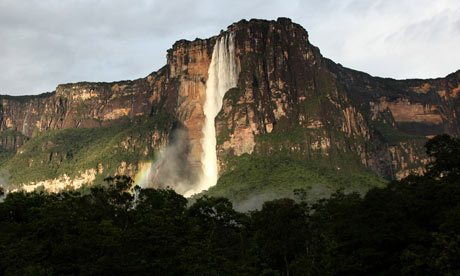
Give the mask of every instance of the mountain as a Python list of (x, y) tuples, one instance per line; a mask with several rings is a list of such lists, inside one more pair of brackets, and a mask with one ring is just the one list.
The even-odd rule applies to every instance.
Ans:
[(365, 191), (371, 187), (384, 185), (387, 180), (402, 178), (410, 173), (423, 173), (423, 166), (428, 162), (423, 146), (428, 137), (442, 133), (458, 136), (460, 124), (457, 115), (459, 111), (460, 70), (443, 78), (399, 80), (380, 78), (346, 68), (322, 56), (318, 48), (309, 43), (307, 31), (287, 18), (280, 18), (276, 21), (253, 20), (234, 23), (218, 35), (210, 38), (176, 42), (167, 54), (167, 64), (158, 71), (138, 80), (107, 83), (79, 83), (59, 85), (54, 92), (33, 96), (1, 96), (0, 117), (1, 174), (6, 184), (28, 190), (41, 187), (54, 192), (67, 186), (78, 187), (85, 184), (101, 182), (104, 177), (116, 174), (125, 174), (136, 178), (137, 183), (144, 186), (173, 187), (182, 194), (191, 195), (215, 184), (218, 170), (219, 180), (209, 191), (211, 195), (224, 195), (241, 202), (253, 195), (269, 198), (301, 191), (313, 197), (322, 196), (338, 188), (348, 191)]

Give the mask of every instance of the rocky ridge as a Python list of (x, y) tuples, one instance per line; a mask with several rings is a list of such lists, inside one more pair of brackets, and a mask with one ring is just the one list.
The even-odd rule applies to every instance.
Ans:
[[(346, 68), (323, 57), (318, 48), (310, 44), (307, 31), (284, 17), (276, 21), (254, 20), (234, 23), (221, 33), (231, 32), (235, 34), (235, 52), (240, 74), (237, 86), (226, 93), (222, 110), (216, 119), (219, 164), (222, 174), (236, 168), (229, 163), (229, 156), (257, 155), (268, 156), (279, 151), (313, 160), (334, 160), (354, 158), (363, 166), (388, 179), (401, 178), (411, 172), (419, 172), (427, 161), (422, 146), (426, 138), (444, 132), (458, 137), (460, 123), (457, 115), (459, 111), (460, 71), (443, 78), (423, 80), (397, 80), (380, 78)], [(35, 96), (0, 96), (0, 132), (15, 131), (21, 138), (0, 139), (0, 146), (7, 150), (21, 150), (21, 146), (49, 131), (68, 129), (103, 128), (115, 126), (126, 120), (133, 122), (167, 113), (173, 117), (176, 125), (187, 130), (189, 146), (185, 154), (192, 167), (200, 168), (202, 127), (204, 120), (203, 108), (208, 70), (217, 36), (205, 40), (177, 41), (168, 52), (166, 66), (144, 78), (135, 80), (109, 83), (80, 83), (59, 85), (56, 91)], [(344, 171), (348, 162), (328, 161), (330, 166)], [(161, 148), (161, 143), (147, 148), (157, 152)], [(138, 158), (130, 163), (134, 168), (142, 161)], [(85, 169), (97, 169), (98, 162)], [(104, 174), (117, 173), (105, 170)], [(169, 133), (174, 128), (170, 124)]]

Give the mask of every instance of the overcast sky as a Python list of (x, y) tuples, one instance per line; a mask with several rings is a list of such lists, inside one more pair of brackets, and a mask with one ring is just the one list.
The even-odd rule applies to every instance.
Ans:
[(217, 34), (229, 25), (242, 19), (260, 18), (273, 20), (279, 17), (290, 17), (293, 21), (302, 25), (309, 33), (311, 43), (320, 48), (323, 55), (347, 67), (366, 72), (378, 76), (398, 78), (425, 78), (442, 77), (460, 68), (460, 0), (315, 0), (305, 1), (235, 0), (227, 1), (207, 0), (160, 0), (0, 0), (0, 94), (23, 95), (53, 91), (58, 84), (81, 81), (113, 81), (139, 78), (159, 69), (166, 63), (166, 52), (178, 39), (206, 38)]

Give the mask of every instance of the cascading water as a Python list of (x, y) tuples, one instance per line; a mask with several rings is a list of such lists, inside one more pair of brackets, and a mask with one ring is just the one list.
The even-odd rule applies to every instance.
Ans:
[(234, 37), (233, 32), (221, 37), (217, 40), (213, 50), (211, 62), (208, 72), (208, 79), (206, 85), (206, 100), (204, 105), (205, 123), (203, 129), (203, 137), (201, 141), (202, 147), (202, 154), (201, 158), (202, 168), (202, 176), (195, 190), (197, 192), (207, 189), (216, 184), (218, 179), (218, 173), (216, 147), (216, 141), (215, 118), (222, 108), (223, 98), (226, 92), (237, 85), (238, 77), (238, 69), (235, 58)]
[[(237, 85), (238, 77), (238, 68), (236, 63), (234, 45), (234, 33), (229, 33), (218, 38), (213, 50), (210, 66), (208, 70), (208, 79), (206, 83), (206, 99), (203, 108), (205, 116), (205, 122), (202, 130), (203, 136), (201, 141), (202, 149), (201, 159), (202, 167), (202, 174), (196, 182), (194, 173), (187, 171), (186, 162), (183, 158), (187, 151), (188, 139), (183, 131), (175, 131), (172, 139), (158, 160), (152, 163), (145, 164), (136, 177), (136, 183), (142, 187), (148, 187), (163, 188), (168, 186), (187, 197), (207, 189), (216, 184), (218, 177), (218, 173), (216, 149), (216, 141), (215, 118), (222, 108), (223, 98), (226, 92)], [(180, 174), (178, 170), (186, 170)]]

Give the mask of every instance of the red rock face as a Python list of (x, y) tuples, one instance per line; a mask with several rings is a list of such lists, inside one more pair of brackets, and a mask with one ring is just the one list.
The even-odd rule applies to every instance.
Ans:
[(207, 40), (197, 40), (192, 42), (182, 41), (177, 42), (168, 53), (168, 63), (170, 70), (169, 78), (176, 79), (179, 84), (175, 115), (184, 125), (188, 130), (188, 136), (190, 140), (191, 150), (189, 157), (190, 162), (199, 169), (200, 165), (201, 149), (202, 130), (205, 118), (203, 107), (206, 96), (206, 82), (208, 78), (208, 69), (211, 62), (213, 45), (216, 39), (211, 39)]
[(124, 117), (132, 118), (150, 113), (151, 107), (145, 99), (154, 92), (145, 79), (140, 79), (135, 81), (112, 83), (83, 83), (59, 85), (55, 92), (37, 96), (7, 97), (2, 97), (2, 107), (1, 130), (14, 129), (21, 132), (25, 135), (31, 137), (40, 132), (50, 129), (87, 127), (96, 127), (113, 123)]
[[(275, 21), (252, 20), (239, 22), (229, 26), (227, 31), (235, 33), (235, 52), (240, 74), (237, 89), (231, 90), (224, 100), (223, 110), (216, 120), (219, 161), (227, 154), (240, 155), (244, 153), (268, 154), (281, 148), (309, 156), (316, 154), (329, 157), (334, 152), (350, 152), (358, 156), (362, 163), (380, 175), (390, 178), (405, 174), (408, 169), (423, 165), (424, 159), (411, 143), (393, 143), (384, 139), (378, 125), (383, 124), (403, 133), (424, 136), (430, 136), (444, 132), (458, 137), (460, 122), (458, 116), (459, 111), (460, 73), (454, 73), (444, 78), (424, 80), (395, 80), (372, 77), (366, 74), (345, 68), (321, 56), (319, 49), (309, 44), (307, 32), (300, 26), (282, 18)], [(138, 116), (153, 116), (161, 112), (169, 112), (187, 129), (190, 143), (189, 162), (200, 168), (202, 128), (204, 121), (203, 109), (208, 71), (216, 36), (205, 40), (179, 41), (168, 51), (166, 66), (144, 78), (135, 80), (110, 83), (82, 83), (59, 85), (55, 92), (34, 96), (20, 97), (0, 96), (0, 130), (14, 129), (29, 137), (50, 129), (89, 127), (98, 127), (114, 124), (125, 118), (134, 119)], [(309, 130), (313, 134), (294, 142), (281, 142), (275, 145), (261, 145), (256, 138), (267, 134), (288, 132), (293, 129)]]

